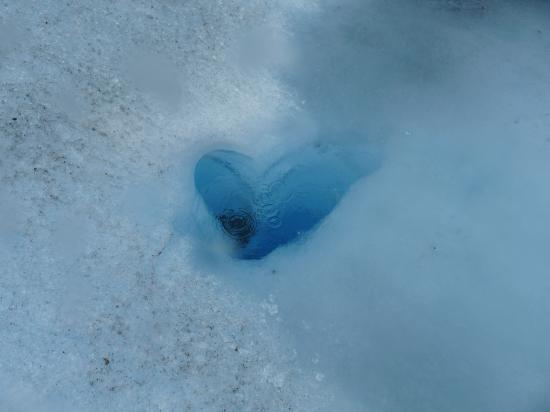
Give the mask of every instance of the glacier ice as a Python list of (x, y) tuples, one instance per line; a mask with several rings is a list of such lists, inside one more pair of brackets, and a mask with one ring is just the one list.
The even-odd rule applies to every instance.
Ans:
[[(550, 409), (550, 281), (548, 277), (550, 233), (550, 57), (549, 3), (542, 1), (453, 0), (191, 1), (120, 0), (40, 1), (20, 0), (0, 4), (0, 411), (24, 411), (231, 411), (542, 412)], [(355, 143), (382, 146), (385, 157), (376, 172), (357, 180), (307, 238), (255, 260), (232, 259), (225, 254), (207, 254), (194, 230), (172, 224), (180, 214), (201, 224), (214, 221), (196, 191), (193, 173), (199, 156), (220, 147), (246, 153), (264, 172), (278, 159), (312, 146), (312, 135), (325, 147), (340, 147), (349, 155)], [(206, 223), (206, 247), (216, 239)]]

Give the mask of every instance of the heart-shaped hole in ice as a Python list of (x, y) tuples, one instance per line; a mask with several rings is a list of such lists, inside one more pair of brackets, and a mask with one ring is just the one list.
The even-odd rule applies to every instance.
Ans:
[(318, 225), (334, 208), (356, 180), (365, 175), (370, 168), (340, 149), (332, 146), (317, 145), (302, 148), (279, 159), (268, 167), (264, 168), (248, 156), (231, 150), (214, 150), (202, 156), (195, 167), (194, 177), (196, 189), (201, 196), (209, 213), (217, 222), (218, 227), (231, 244), (234, 256), (243, 259), (258, 259), (264, 257), (278, 247), (295, 240)]

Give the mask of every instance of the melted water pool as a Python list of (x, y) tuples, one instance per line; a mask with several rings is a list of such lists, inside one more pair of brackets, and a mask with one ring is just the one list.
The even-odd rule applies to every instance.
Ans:
[(335, 207), (353, 183), (366, 174), (366, 168), (341, 150), (331, 146), (318, 145), (305, 147), (298, 151), (287, 154), (265, 169), (248, 156), (234, 151), (226, 150), (211, 151), (200, 158), (195, 169), (195, 185), (211, 216), (215, 219), (220, 230), (231, 245), (232, 255), (242, 259), (258, 259), (264, 257), (277, 248), (295, 240), (318, 225)]

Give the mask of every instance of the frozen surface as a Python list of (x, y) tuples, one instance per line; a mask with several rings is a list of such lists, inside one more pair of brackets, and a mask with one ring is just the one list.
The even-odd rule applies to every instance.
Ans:
[(248, 73), (243, 72), (236, 59), (242, 34), (260, 29), (283, 37), (285, 12), (302, 13), (299, 6), (269, 1), (225, 2), (121, 1), (81, 1), (1, 2), (0, 7), (0, 214), (0, 411), (68, 410), (73, 411), (217, 411), (302, 410), (317, 404), (314, 378), (304, 377), (292, 363), (293, 353), (267, 311), (258, 302), (241, 295), (214, 272), (189, 265), (189, 239), (174, 236), (171, 251), (163, 252), (171, 236), (171, 219), (184, 200), (171, 170), (178, 168), (188, 149), (217, 135), (236, 136), (289, 110), (286, 93), (266, 70), (247, 63)]
[[(0, 5), (0, 411), (224, 411), (545, 412), (550, 409), (550, 106), (550, 9), (547, 2), (474, 0), (266, 1), (1, 1)], [(361, 145), (381, 147), (384, 159), (374, 173), (356, 182), (320, 226), (302, 241), (278, 249), (261, 261), (240, 261), (208, 251), (196, 232), (198, 195), (193, 186), (193, 168), (201, 155), (223, 145), (268, 163), (315, 140), (338, 146)]]

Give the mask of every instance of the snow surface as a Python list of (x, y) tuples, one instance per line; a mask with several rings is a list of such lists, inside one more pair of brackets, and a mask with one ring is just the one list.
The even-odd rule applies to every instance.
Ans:
[[(542, 1), (349, 0), (313, 2), (304, 0), (192, 1), (161, 0), (31, 1), (0, 2), (0, 411), (415, 411), (544, 412), (550, 409), (550, 28), (550, 5)], [(192, 168), (201, 154), (220, 145), (231, 146), (254, 157), (274, 157), (319, 136), (333, 144), (382, 146), (383, 160), (376, 173), (357, 183), (325, 222), (303, 242), (279, 250), (258, 262), (239, 262), (208, 249), (196, 231), (197, 199), (192, 183)]]

